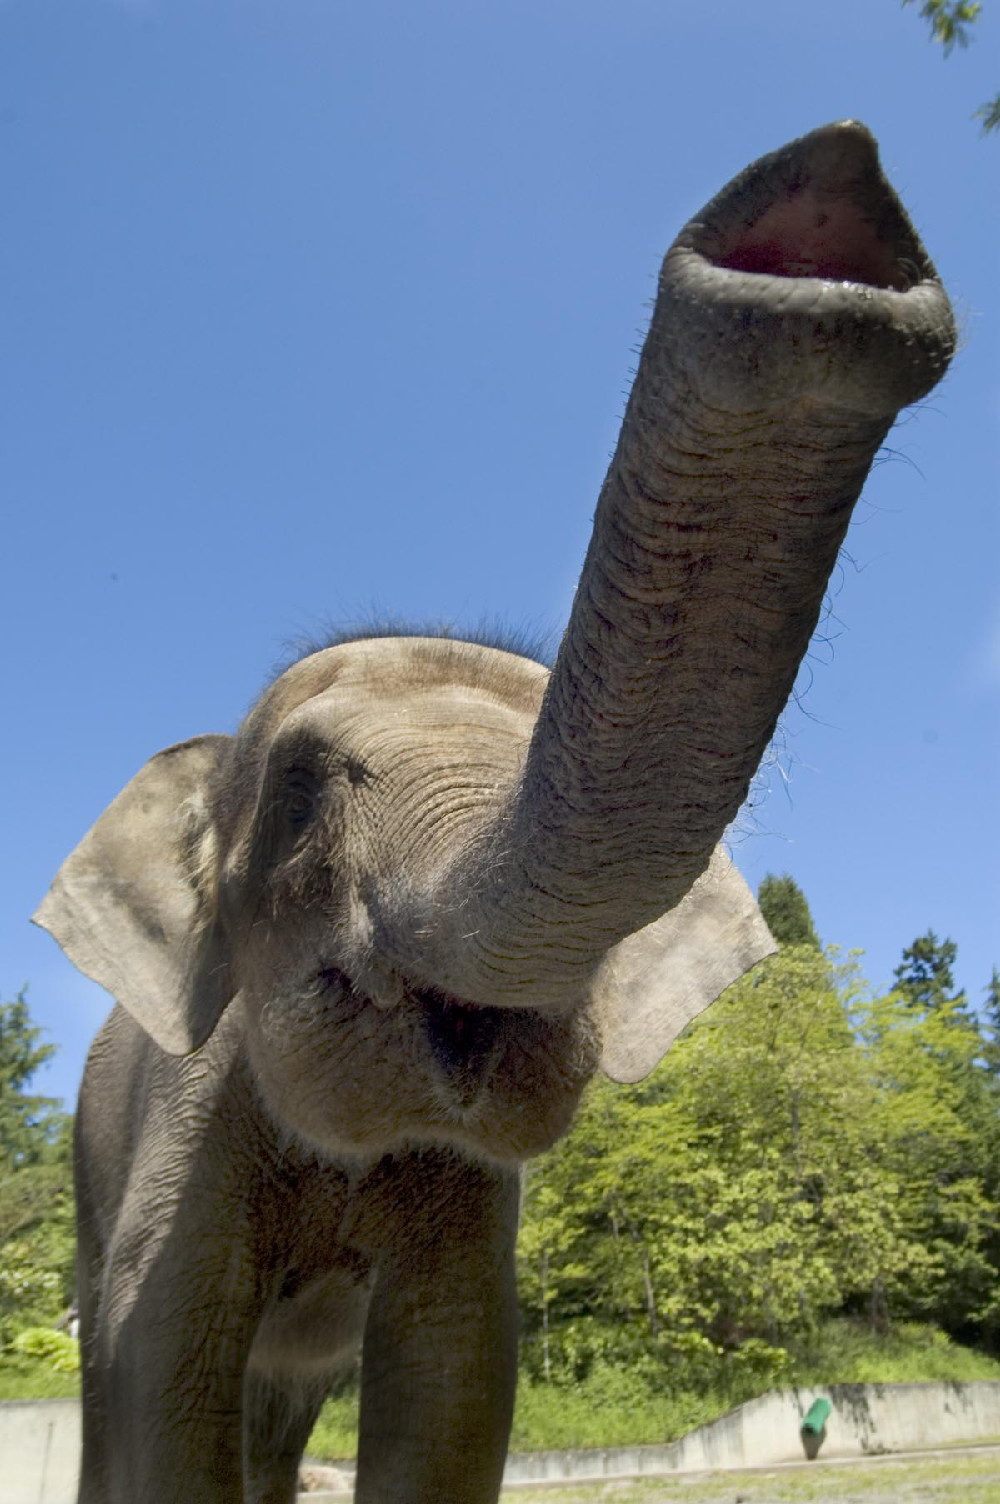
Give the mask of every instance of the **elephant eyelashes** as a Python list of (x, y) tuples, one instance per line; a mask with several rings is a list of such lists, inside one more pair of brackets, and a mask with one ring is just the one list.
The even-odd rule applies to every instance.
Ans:
[[(323, 787), (323, 779), (308, 768), (295, 767), (282, 776), (279, 797), (279, 802), (287, 826), (297, 835), (312, 823), (318, 811)], [(371, 781), (370, 771), (360, 759), (350, 758), (343, 767), (343, 774), (351, 787), (362, 787)]]
[(305, 770), (295, 770), (283, 779), (281, 799), (284, 816), (289, 826), (296, 831), (304, 829), (315, 817), (319, 793), (319, 783), (315, 776)]

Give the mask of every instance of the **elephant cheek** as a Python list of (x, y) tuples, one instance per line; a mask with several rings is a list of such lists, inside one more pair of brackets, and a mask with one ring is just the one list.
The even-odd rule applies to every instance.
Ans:
[(400, 1039), (387, 1018), (369, 1005), (354, 1003), (354, 1017), (339, 1017), (336, 1007), (325, 1006), (322, 999), (272, 999), (257, 1007), (251, 1002), (246, 1011), (246, 1035), (251, 1064), (264, 1102), (274, 1119), (287, 1131), (327, 1153), (379, 1153), (413, 1134), (415, 1124), (426, 1114), (426, 1093), (420, 1091), (404, 1039)]

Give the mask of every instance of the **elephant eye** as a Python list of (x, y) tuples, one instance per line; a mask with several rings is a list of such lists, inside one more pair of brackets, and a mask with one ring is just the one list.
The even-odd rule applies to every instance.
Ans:
[(314, 775), (303, 769), (294, 769), (283, 779), (282, 796), (282, 804), (286, 819), (293, 828), (300, 829), (307, 825), (314, 816), (318, 799), (318, 782)]

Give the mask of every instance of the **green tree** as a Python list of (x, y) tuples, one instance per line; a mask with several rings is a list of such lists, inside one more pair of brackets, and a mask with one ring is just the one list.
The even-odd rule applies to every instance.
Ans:
[(894, 969), (895, 990), (913, 1006), (919, 1008), (939, 1007), (946, 1003), (955, 1005), (956, 1010), (964, 1007), (965, 993), (954, 991), (953, 967), (957, 956), (957, 947), (951, 939), (939, 940), (932, 928), (923, 935), (917, 937), (910, 946), (903, 950), (901, 964)]
[(996, 1293), (1000, 1245), (1000, 1123), (997, 1083), (989, 1068), (994, 1035), (969, 1008), (965, 993), (955, 986), (956, 945), (929, 930), (904, 951), (892, 995), (877, 1001), (862, 1030), (883, 1103), (885, 1160), (905, 1179), (901, 1207), (913, 1246), (920, 1246), (928, 1257), (924, 1278), (896, 1291), (896, 1309), (929, 1316), (956, 1332), (977, 1325), (984, 1331), (1000, 1330), (1000, 1301)]
[[(983, 6), (973, 0), (919, 0), (919, 15), (929, 23), (932, 39), (941, 44), (946, 57), (952, 52), (955, 46), (966, 47), (970, 40), (970, 29), (978, 20)], [(981, 121), (984, 134), (1000, 129), (1000, 94), (976, 109), (974, 117)], [(915, 0), (902, 0), (904, 8)]]
[(20, 1328), (54, 1321), (72, 1294), (74, 1244), (70, 1121), (58, 1101), (27, 1091), (35, 1072), (53, 1055), (55, 1046), (40, 1042), (42, 1031), (31, 1020), (23, 989), (12, 1002), (0, 1002), (0, 1340), (9, 1340)]
[[(676, 1045), (652, 1077), (633, 1088), (594, 1083), (572, 1133), (529, 1172), (521, 1248), (527, 1357), (536, 1374), (580, 1375), (595, 1363), (610, 1362), (690, 1385), (724, 1382), (736, 1396), (745, 1380), (777, 1382), (788, 1360), (783, 1345), (813, 1329), (823, 1314), (893, 1286), (917, 1258), (898, 1213), (899, 1187), (896, 1169), (871, 1151), (878, 1115), (877, 1088), (850, 1021), (860, 981), (855, 967), (808, 945), (790, 946), (734, 986)], [(544, 1337), (542, 1306), (539, 1249), (545, 1248)]]
[(725, 1386), (733, 1400), (784, 1377), (790, 1348), (801, 1347), (829, 1313), (862, 1313), (878, 1329), (901, 1317), (935, 1321), (957, 1332), (1000, 1333), (999, 1284), (1000, 1125), (996, 1081), (983, 1066), (984, 1040), (953, 984), (954, 948), (935, 940), (931, 948), (917, 946), (913, 990), (872, 997), (855, 964), (807, 944), (789, 945), (732, 987), (677, 1043), (653, 1075), (636, 1087), (593, 1082), (571, 1134), (529, 1169), (520, 1250), (526, 1364), (536, 1378), (579, 1378), (603, 1364), (645, 1375), (652, 1385)]
[(34, 1160), (46, 1140), (45, 1120), (58, 1104), (52, 1099), (28, 1095), (24, 1089), (41, 1065), (47, 1062), (55, 1052), (54, 1045), (39, 1043), (43, 1030), (31, 1024), (24, 988), (12, 1002), (0, 1002), (0, 1162), (8, 1172)]
[(758, 905), (774, 938), (780, 946), (808, 945), (817, 950), (821, 949), (807, 900), (801, 889), (789, 875), (766, 874), (758, 888)]
[(985, 989), (986, 997), (983, 1009), (984, 1034), (983, 1055), (985, 1067), (1000, 1087), (1000, 970), (994, 965), (990, 981)]
[(996, 1270), (990, 1253), (997, 1222), (995, 1146), (997, 1117), (984, 1071), (977, 1064), (983, 1044), (978, 1030), (963, 1009), (961, 997), (942, 997), (929, 990), (923, 1004), (898, 991), (868, 1001), (857, 1018), (877, 1094), (878, 1109), (873, 1144), (879, 1165), (898, 1187), (893, 1210), (912, 1258), (885, 1285), (886, 1308), (894, 1314), (932, 1319), (954, 1331), (995, 1319)]
[(984, 1108), (980, 1115), (980, 1131), (983, 1156), (986, 1168), (984, 1178), (987, 1196), (994, 1211), (994, 1220), (987, 1239), (987, 1254), (993, 1274), (993, 1299), (986, 1301), (980, 1313), (982, 1339), (995, 1352), (1000, 1350), (1000, 972), (995, 965), (985, 991), (986, 997), (982, 1013), (980, 1059), (982, 1075), (985, 1079)]

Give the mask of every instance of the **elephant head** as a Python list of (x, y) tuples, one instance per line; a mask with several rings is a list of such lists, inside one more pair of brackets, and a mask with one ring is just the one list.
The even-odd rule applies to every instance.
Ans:
[(105, 985), (168, 1053), (196, 1051), (227, 1014), (242, 1030), (265, 1101), (297, 1134), (329, 1150), (379, 1151), (407, 1141), (444, 1142), (507, 1161), (544, 1150), (567, 1125), (581, 1089), (600, 1061), (620, 1080), (645, 1074), (684, 1024), (773, 945), (748, 893), (717, 844), (745, 796), (814, 629), (830, 571), (869, 465), (899, 408), (925, 394), (945, 370), (955, 339), (950, 309), (933, 267), (879, 165), (874, 140), (859, 124), (823, 128), (751, 166), (684, 228), (665, 258), (657, 302), (565, 635), (553, 670), (497, 647), (426, 637), (349, 640), (302, 659), (268, 689), (234, 737), (206, 736), (162, 752), (141, 770), (66, 862), (37, 916), (83, 970)]

